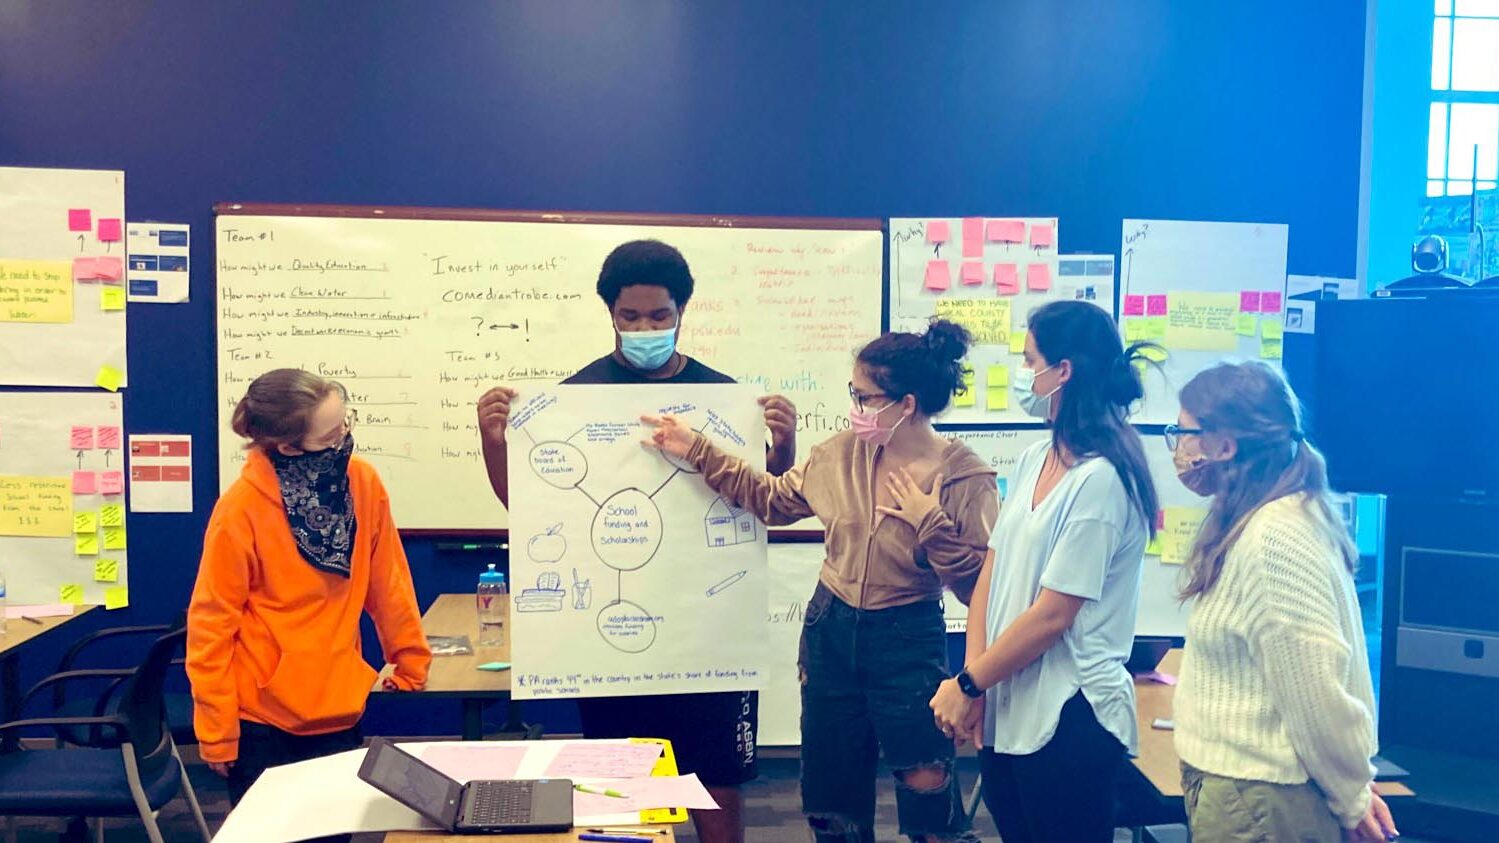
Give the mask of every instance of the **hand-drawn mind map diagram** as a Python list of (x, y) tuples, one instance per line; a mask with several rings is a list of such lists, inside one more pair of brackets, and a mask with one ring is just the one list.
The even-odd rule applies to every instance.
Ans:
[[(599, 561), (617, 572), (615, 596), (597, 613), (596, 626), (604, 642), (624, 653), (644, 653), (656, 641), (658, 617), (641, 604), (624, 598), (625, 573), (641, 570), (654, 559), (663, 542), (663, 514), (653, 499), (680, 475), (700, 473), (685, 460), (659, 451), (662, 479), (648, 491), (631, 485), (601, 497), (584, 487), (590, 472), (585, 448), (590, 442), (608, 446), (624, 439), (644, 439), (641, 425), (618, 422), (590, 422), (563, 440), (535, 440), (526, 424), (557, 401), (555, 397), (542, 393), (526, 403), (511, 421), (510, 428), (524, 433), (530, 446), (527, 462), (532, 471), (551, 487), (580, 492), (597, 510), (590, 528), (590, 548)], [(754, 515), (717, 496), (702, 517), (706, 549), (723, 548), (756, 541), (760, 533)], [(535, 588), (523, 588), (513, 598), (516, 612), (560, 612), (566, 602), (566, 591), (559, 573), (545, 572), (537, 576)], [(525, 552), (531, 561), (543, 565), (560, 563), (570, 554), (562, 522), (528, 539)], [(713, 410), (707, 409), (705, 421), (693, 429), (700, 434), (745, 446), (745, 440)], [(573, 611), (590, 610), (593, 596), (591, 580), (580, 578), (576, 566), (572, 567)], [(706, 588), (704, 597), (711, 598), (736, 585), (748, 572), (739, 569)], [(686, 417), (697, 413), (698, 407), (686, 402), (661, 409), (660, 414)]]

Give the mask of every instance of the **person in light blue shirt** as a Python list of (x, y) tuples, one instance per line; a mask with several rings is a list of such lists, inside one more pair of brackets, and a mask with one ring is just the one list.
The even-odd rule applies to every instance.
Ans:
[(1129, 409), (1144, 394), (1136, 362), (1143, 360), (1146, 343), (1123, 347), (1113, 318), (1090, 302), (1068, 301), (1045, 305), (1030, 316), (1023, 365), (1013, 378), (1017, 401), (1031, 414), (1050, 423), (1053, 436), (1023, 453), (1012, 479), (1010, 500), (1002, 507), (970, 607), (964, 670), (942, 684), (930, 703), (939, 728), (960, 742), (971, 740), (979, 747), (984, 799), (1005, 843), (1112, 841), (1115, 776), (1137, 741), (1133, 684), (1125, 666), (1133, 642), (1143, 554), (1158, 506), (1139, 435), (1127, 424)]

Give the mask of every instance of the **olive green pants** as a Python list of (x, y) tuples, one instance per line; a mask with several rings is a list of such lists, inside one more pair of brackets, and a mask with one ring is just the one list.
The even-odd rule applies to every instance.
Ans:
[(1226, 778), (1202, 772), (1183, 764), (1184, 801), (1193, 843), (1341, 843), (1343, 837), (1341, 827), (1327, 806), (1324, 794), (1312, 783), (1289, 785)]

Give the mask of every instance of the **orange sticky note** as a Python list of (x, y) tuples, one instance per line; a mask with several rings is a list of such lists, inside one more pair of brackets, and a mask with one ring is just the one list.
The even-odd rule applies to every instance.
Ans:
[(1027, 289), (1033, 291), (1048, 291), (1051, 286), (1051, 275), (1049, 263), (1030, 263), (1027, 268)]
[(950, 286), (950, 267), (948, 262), (943, 260), (933, 260), (928, 262), (925, 275), (925, 289), (933, 291), (947, 291)]
[(1020, 291), (1020, 287), (1018, 271), (1018, 265), (1013, 263), (1001, 263), (995, 265), (994, 272), (995, 284), (999, 295), (1017, 295)]
[(984, 280), (984, 268), (982, 262), (974, 261), (963, 262), (961, 276), (963, 285), (973, 286), (977, 286), (982, 284)]

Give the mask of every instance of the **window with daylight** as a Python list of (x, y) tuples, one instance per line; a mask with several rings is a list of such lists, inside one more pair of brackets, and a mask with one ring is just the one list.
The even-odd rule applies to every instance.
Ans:
[(1499, 186), (1499, 0), (1435, 0), (1432, 46), (1431, 89), (1428, 148), (1427, 195), (1433, 197), (1471, 194), (1476, 176), (1478, 190), (1492, 190)]

